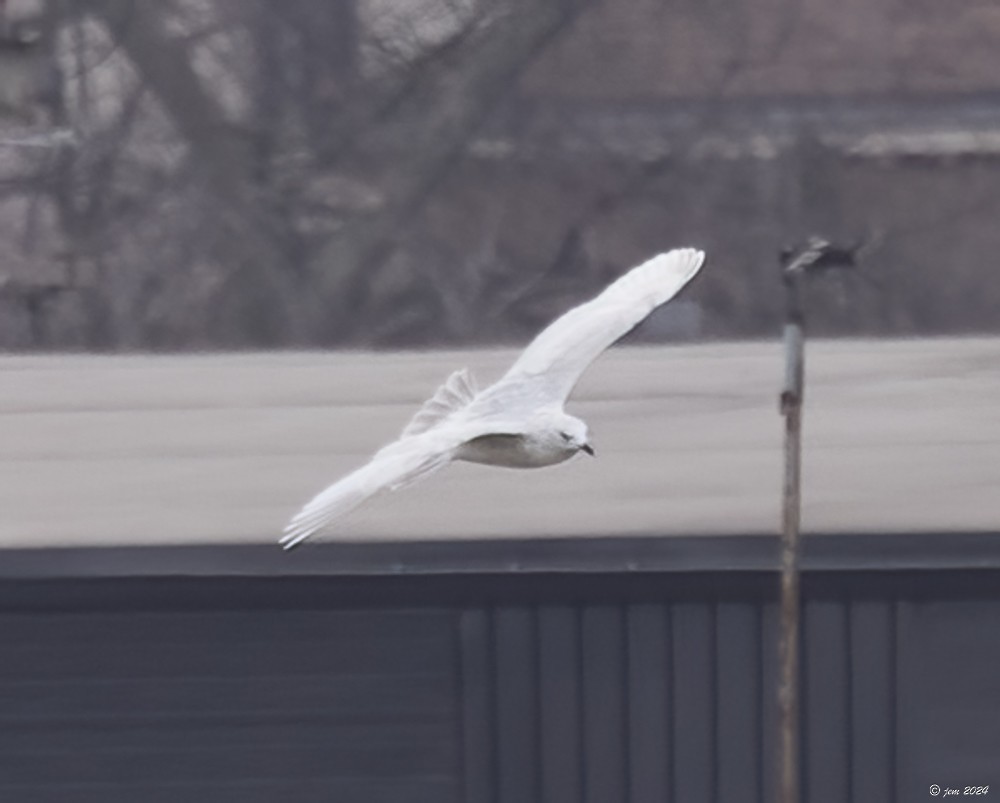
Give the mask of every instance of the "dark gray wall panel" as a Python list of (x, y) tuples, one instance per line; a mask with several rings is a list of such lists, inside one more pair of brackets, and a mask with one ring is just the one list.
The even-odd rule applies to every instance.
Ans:
[(709, 801), (714, 799), (716, 778), (716, 710), (715, 613), (713, 604), (681, 603), (672, 607), (673, 698), (674, 702), (673, 740), (674, 746), (673, 788), (674, 798), (679, 803), (690, 801)]
[(750, 604), (722, 603), (717, 606), (716, 630), (717, 678), (718, 701), (717, 705), (718, 803), (762, 803), (760, 753), (762, 748), (760, 728), (761, 692), (761, 635), (759, 610)]
[(494, 803), (496, 787), (496, 753), (494, 743), (495, 721), (495, 686), (492, 620), (489, 610), (472, 609), (461, 612), (459, 626), (459, 655), (461, 682), (460, 690), (462, 733), (462, 770), (463, 796), (465, 803)]
[[(320, 800), (503, 803), (610, 801), (625, 803), (719, 803), (772, 800), (776, 766), (776, 577), (722, 570), (716, 572), (396, 576), (391, 578), (253, 577), (0, 581), (0, 645), (0, 800), (29, 801), (305, 801)], [(926, 569), (910, 571), (807, 572), (803, 579), (802, 712), (804, 803), (893, 803), (926, 798), (928, 785), (996, 785), (1000, 742), (1000, 572)]]
[(497, 765), (497, 787), (499, 803), (530, 803), (539, 799), (540, 779), (538, 725), (538, 668), (536, 622), (533, 610), (526, 607), (508, 608), (498, 608), (494, 614), (494, 630), (496, 665), (496, 711), (498, 760)]
[(627, 655), (628, 677), (628, 749), (631, 803), (665, 803), (670, 800), (672, 769), (672, 660), (669, 609), (662, 605), (643, 604), (628, 606)]
[(446, 611), (242, 611), (12, 614), (0, 616), (0, 800), (99, 800), (106, 801), (221, 799), (300, 801), (337, 798), (361, 801), (458, 801), (459, 755), (454, 613)]
[(618, 803), (628, 786), (626, 771), (628, 746), (627, 735), (627, 683), (624, 609), (620, 606), (585, 606), (582, 611), (581, 638), (583, 725), (584, 802), (589, 803)]
[(761, 644), (761, 674), (760, 697), (761, 712), (760, 729), (762, 749), (759, 759), (760, 778), (764, 801), (776, 800), (776, 781), (778, 766), (778, 732), (779, 714), (776, 685), (779, 675), (778, 649), (780, 628), (778, 607), (774, 604), (764, 604), (760, 610), (762, 639)]
[(52, 785), (43, 781), (24, 786), (8, 786), (4, 789), (5, 799), (22, 803), (108, 803), (114, 801), (152, 803), (188, 803), (206, 801), (213, 803), (240, 803), (244, 801), (288, 801), (292, 803), (329, 803), (333, 801), (391, 801), (395, 803), (433, 803), (456, 800), (453, 780), (445, 778), (406, 779), (330, 778), (289, 782), (251, 776), (236, 782), (203, 783), (178, 780), (166, 784), (109, 782), (96, 784)]
[(898, 708), (897, 747), (900, 775), (899, 800), (921, 799), (931, 784), (956, 788), (991, 785), (990, 795), (1000, 792), (1000, 601), (974, 601), (900, 603), (897, 615), (898, 650), (897, 675), (899, 700), (914, 702)]
[(580, 803), (583, 797), (583, 749), (580, 615), (578, 609), (568, 606), (545, 606), (538, 611), (541, 766), (542, 779), (541, 798), (546, 803)]
[[(896, 757), (895, 753), (897, 694), (895, 683), (895, 619), (893, 602), (878, 600), (862, 600), (850, 604), (850, 624), (851, 696), (849, 709), (851, 724), (851, 766), (852, 800), (862, 803), (869, 800), (893, 803), (898, 800), (896, 793)], [(904, 704), (919, 705), (921, 701), (914, 699)]]
[(850, 799), (851, 765), (850, 760), (851, 720), (847, 713), (850, 709), (849, 625), (847, 608), (840, 600), (813, 600), (807, 602), (803, 614), (803, 686), (801, 694), (806, 798), (812, 803), (842, 803)]

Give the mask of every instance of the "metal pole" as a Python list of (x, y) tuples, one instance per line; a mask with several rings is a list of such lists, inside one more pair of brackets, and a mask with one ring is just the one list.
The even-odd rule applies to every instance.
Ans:
[(801, 273), (785, 273), (784, 278), (786, 294), (786, 321), (784, 331), (785, 357), (785, 380), (781, 398), (781, 411), (785, 418), (785, 464), (783, 492), (781, 583), (781, 617), (779, 701), (781, 728), (779, 794), (779, 803), (798, 803), (799, 797), (799, 701), (798, 696), (799, 614), (800, 609), (799, 576), (801, 449), (802, 406), (804, 386), (804, 332), (801, 302)]
[(778, 789), (778, 803), (798, 803), (800, 799), (799, 758), (799, 682), (800, 586), (799, 556), (800, 540), (802, 422), (804, 391), (804, 362), (805, 326), (802, 293), (808, 275), (832, 268), (853, 267), (861, 242), (851, 247), (836, 246), (819, 237), (813, 237), (797, 252), (790, 250), (782, 253), (782, 276), (786, 299), (786, 320), (784, 328), (785, 376), (780, 401), (781, 413), (785, 418), (785, 426), (781, 574), (781, 630), (779, 650), (780, 668), (778, 695), (780, 714), (780, 742)]

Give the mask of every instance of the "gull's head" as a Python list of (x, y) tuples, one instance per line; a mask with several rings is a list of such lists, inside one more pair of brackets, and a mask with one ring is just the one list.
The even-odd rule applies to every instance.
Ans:
[(561, 447), (572, 453), (582, 451), (592, 456), (595, 454), (589, 440), (589, 435), (586, 423), (579, 418), (563, 413), (555, 423), (556, 436)]

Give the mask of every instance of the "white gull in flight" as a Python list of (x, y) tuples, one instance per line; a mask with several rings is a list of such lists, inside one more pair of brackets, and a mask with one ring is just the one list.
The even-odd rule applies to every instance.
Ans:
[(705, 258), (702, 250), (678, 249), (656, 256), (626, 273), (595, 298), (567, 312), (540, 333), (499, 381), (479, 392), (467, 370), (456, 371), (419, 410), (396, 441), (379, 450), (368, 463), (334, 483), (313, 498), (288, 524), (279, 543), (289, 550), (379, 492), (399, 489), (457, 460), (514, 468), (536, 468), (563, 462), (581, 451), (593, 455), (585, 422), (564, 412), (563, 405), (581, 375), (597, 356), (663, 304), (670, 300), (697, 274)]

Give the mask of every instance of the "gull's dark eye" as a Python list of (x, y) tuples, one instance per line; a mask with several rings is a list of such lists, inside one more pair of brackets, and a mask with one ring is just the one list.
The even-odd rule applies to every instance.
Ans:
[(568, 442), (572, 440), (572, 439), (571, 435), (565, 432), (560, 432), (561, 437), (566, 441)]

